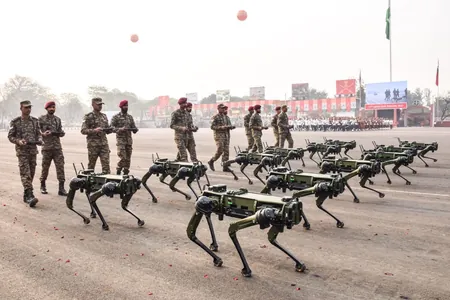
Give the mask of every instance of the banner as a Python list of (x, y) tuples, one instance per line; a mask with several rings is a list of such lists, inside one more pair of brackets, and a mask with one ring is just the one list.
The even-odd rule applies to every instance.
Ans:
[(198, 94), (196, 93), (186, 93), (186, 97), (188, 100), (188, 102), (191, 102), (193, 104), (198, 104), (199, 102), (198, 98)]
[(265, 87), (263, 86), (261, 87), (250, 87), (250, 93), (249, 93), (251, 101), (252, 100), (265, 100)]
[(407, 81), (398, 81), (396, 82), (390, 82), (378, 83), (366, 84), (366, 101), (365, 108), (366, 110), (379, 109), (407, 109)]
[(293, 100), (305, 100), (309, 98), (309, 84), (307, 83), (302, 83), (298, 84), (292, 84), (292, 96)]
[(356, 94), (356, 80), (354, 79), (349, 79), (345, 80), (336, 80), (336, 95), (353, 96), (357, 95)]
[(217, 90), (216, 95), (216, 103), (221, 103), (230, 102), (231, 98), (230, 90)]

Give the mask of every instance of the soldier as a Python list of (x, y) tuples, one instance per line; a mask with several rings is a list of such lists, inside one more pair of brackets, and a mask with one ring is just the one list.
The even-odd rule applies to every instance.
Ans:
[(184, 162), (188, 162), (187, 151), (187, 139), (188, 125), (189, 127), (188, 120), (188, 115), (186, 111), (187, 102), (187, 98), (183, 97), (178, 100), (179, 108), (172, 113), (171, 118), (170, 128), (174, 130), (174, 139), (178, 149), (179, 157), (178, 161)]
[(229, 160), (229, 131), (233, 126), (227, 124), (227, 120), (224, 114), (225, 109), (225, 105), (219, 104), (217, 107), (218, 111), (219, 112), (212, 117), (211, 126), (210, 128), (214, 131), (214, 138), (217, 148), (215, 155), (208, 161), (209, 166), (212, 171), (215, 171), (214, 162), (219, 159), (220, 156), (222, 156), (223, 170), (225, 172), (230, 172), (229, 166), (224, 164), (226, 162)]
[(44, 143), (42, 147), (42, 168), (40, 180), (41, 185), (40, 190), (42, 194), (48, 194), (46, 187), (46, 181), (48, 177), (49, 170), (52, 160), (54, 161), (56, 172), (58, 183), (59, 181), (58, 195), (63, 196), (67, 196), (67, 193), (64, 187), (65, 180), (64, 159), (60, 138), (65, 136), (65, 133), (62, 128), (61, 119), (55, 115), (56, 105), (54, 101), (50, 101), (45, 104), (44, 108), (47, 110), (47, 114), (39, 117), (39, 124)]
[(250, 119), (254, 112), (254, 107), (252, 106), (251, 105), (248, 109), (248, 114), (244, 116), (244, 126), (247, 139), (248, 143), (248, 149), (246, 149), (250, 152), (251, 150), (252, 152), (256, 150), (256, 145), (254, 144), (254, 140), (252, 135), (252, 131), (250, 127), (249, 126)]
[(135, 135), (139, 130), (136, 126), (132, 115), (128, 114), (128, 100), (123, 100), (118, 104), (121, 111), (113, 116), (110, 123), (114, 133), (116, 133), (116, 139), (117, 153), (120, 159), (117, 164), (116, 171), (116, 175), (121, 175), (123, 169), (123, 175), (129, 175), (131, 161), (133, 140), (131, 133), (132, 131)]
[(288, 148), (293, 148), (294, 143), (292, 137), (290, 130), (291, 129), (293, 128), (293, 125), (289, 125), (289, 119), (287, 113), (287, 109), (288, 111), (287, 105), (283, 105), (281, 108), (282, 111), (279, 116), (277, 121), (279, 133), (279, 146), (280, 148), (284, 148), (284, 143), (286, 139), (288, 142)]
[(227, 129), (228, 139), (228, 145), (232, 144), (230, 143), (231, 139), (231, 135), (230, 131), (236, 128), (236, 127), (231, 124), (231, 121), (228, 115), (228, 107), (226, 106), (224, 106), (224, 115), (226, 119), (226, 125), (230, 126), (228, 130)]
[(37, 145), (42, 145), (43, 143), (42, 136), (39, 127), (39, 121), (37, 118), (30, 116), (32, 106), (30, 101), (27, 100), (20, 103), (21, 116), (15, 118), (11, 120), (8, 134), (8, 138), (11, 143), (15, 144), (16, 156), (18, 157), (19, 169), (21, 179), (24, 190), (23, 201), (33, 208), (38, 203), (38, 199), (34, 196), (33, 189), (33, 182), (36, 166), (36, 160), (38, 152)]
[(278, 117), (281, 111), (281, 107), (278, 106), (274, 109), (276, 110), (276, 114), (274, 115), (272, 119), (271, 126), (272, 126), (275, 139), (276, 142), (275, 143), (274, 147), (278, 147), (279, 145), (279, 134), (277, 122), (278, 121)]
[[(249, 122), (249, 126), (252, 130), (252, 134), (254, 141), (255, 144), (259, 153), (263, 152), (263, 147), (261, 137), (262, 139), (262, 130), (267, 130), (268, 128), (267, 126), (263, 126), (263, 122), (261, 116), (260, 117), (261, 110), (261, 106), (259, 105), (255, 105), (254, 108), (255, 112), (251, 117)], [(252, 150), (253, 153), (256, 150)]]
[[(192, 103), (188, 102), (187, 102), (186, 106), (186, 110), (188, 122), (188, 126), (186, 148), (189, 153), (192, 162), (198, 162), (197, 156), (196, 155), (196, 151), (195, 147), (196, 147), (195, 141), (193, 133), (198, 131), (198, 127), (193, 125), (193, 120), (191, 112), (192, 110)], [(180, 160), (180, 152), (178, 152), (176, 160)]]
[(86, 135), (88, 154), (88, 169), (94, 170), (97, 159), (100, 158), (102, 169), (102, 173), (107, 174), (111, 174), (110, 167), (110, 150), (106, 134), (113, 133), (108, 126), (108, 119), (105, 113), (101, 113), (103, 103), (102, 98), (95, 97), (91, 99), (93, 111), (85, 115), (82, 123), (81, 134)]

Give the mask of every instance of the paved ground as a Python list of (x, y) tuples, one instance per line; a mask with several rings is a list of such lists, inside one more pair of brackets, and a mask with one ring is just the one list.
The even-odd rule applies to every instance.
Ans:
[[(22, 190), (13, 145), (7, 141), (5, 132), (1, 132), (0, 224), (0, 299), (259, 299), (450, 299), (450, 271), (448, 260), (450, 253), (450, 163), (449, 152), (450, 142), (448, 129), (413, 128), (371, 132), (326, 133), (327, 138), (354, 139), (368, 148), (373, 140), (385, 144), (396, 143), (395, 135), (407, 140), (439, 141), (439, 152), (433, 154), (439, 161), (426, 168), (418, 161), (413, 164), (419, 174), (404, 173), (413, 183), (407, 187), (399, 177), (394, 178), (390, 187), (383, 176), (375, 177), (376, 187), (387, 194), (384, 199), (355, 187), (362, 203), (354, 204), (349, 193), (326, 202), (326, 207), (346, 223), (343, 229), (336, 228), (335, 222), (315, 207), (313, 197), (303, 198), (304, 207), (312, 226), (309, 232), (298, 226), (281, 234), (279, 241), (306, 263), (308, 270), (305, 274), (295, 272), (293, 262), (267, 242), (267, 234), (256, 226), (239, 232), (239, 236), (253, 272), (253, 278), (244, 278), (240, 275), (241, 263), (227, 232), (230, 217), (221, 222), (214, 219), (220, 249), (218, 254), (225, 260), (222, 268), (215, 268), (209, 256), (187, 238), (186, 227), (193, 212), (193, 202), (171, 192), (154, 178), (149, 181), (160, 202), (154, 205), (144, 189), (137, 192), (129, 207), (146, 221), (144, 228), (138, 228), (134, 218), (121, 210), (118, 198), (103, 198), (98, 201), (110, 226), (110, 232), (103, 231), (97, 218), (85, 226), (79, 217), (66, 208), (64, 198), (56, 195), (57, 185), (53, 165), (48, 186), (50, 195), (39, 195), (38, 182), (41, 168), (39, 156), (35, 187), (39, 202), (35, 209), (27, 208), (22, 201)], [(136, 134), (132, 165), (135, 176), (143, 176), (152, 163), (151, 154), (157, 152), (163, 157), (175, 158), (175, 148), (171, 130), (147, 129)], [(69, 180), (74, 174), (72, 163), (86, 162), (85, 138), (76, 131), (69, 131), (64, 140), (66, 163), (66, 176)], [(200, 160), (206, 162), (214, 150), (210, 129), (201, 129), (196, 135)], [(254, 186), (247, 186), (244, 178), (235, 183), (227, 173), (208, 171), (213, 184), (223, 183), (235, 188), (246, 186), (253, 191), (260, 191), (263, 186), (255, 180)], [(304, 138), (320, 141), (325, 133), (294, 133), (296, 146), (305, 146)], [(243, 130), (235, 130), (232, 139), (232, 145), (245, 145)], [(88, 214), (88, 206), (83, 195), (77, 194), (75, 205)], [(112, 167), (115, 168), (116, 156), (113, 136), (110, 136)], [(209, 243), (208, 232), (204, 221), (198, 235)], [(306, 160), (306, 171), (318, 170), (310, 160)], [(274, 140), (268, 131), (264, 136), (270, 144)], [(301, 167), (296, 161), (294, 167)]]

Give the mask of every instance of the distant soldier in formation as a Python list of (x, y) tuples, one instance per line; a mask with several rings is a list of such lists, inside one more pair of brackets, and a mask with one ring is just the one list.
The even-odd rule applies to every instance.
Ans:
[(43, 143), (42, 136), (39, 127), (39, 121), (37, 118), (30, 116), (32, 106), (30, 100), (20, 102), (21, 116), (15, 118), (11, 120), (8, 134), (8, 138), (11, 143), (15, 144), (16, 156), (18, 157), (19, 169), (21, 179), (24, 190), (23, 201), (33, 208), (38, 203), (38, 199), (34, 196), (33, 189), (33, 181), (37, 163), (36, 161), (38, 152), (37, 145), (42, 145)]
[(288, 148), (293, 148), (294, 142), (290, 131), (293, 127), (293, 125), (289, 125), (289, 119), (287, 113), (287, 109), (288, 111), (287, 105), (283, 105), (281, 108), (282, 111), (278, 118), (278, 123), (277, 121), (279, 133), (279, 147), (284, 148), (284, 144), (286, 139), (288, 142)]
[[(266, 126), (264, 126), (262, 119), (260, 115), (261, 111), (261, 106), (259, 105), (255, 105), (254, 107), (255, 113), (251, 116), (250, 120), (249, 125), (252, 130), (252, 134), (254, 141), (255, 144), (259, 153), (263, 152), (263, 147), (261, 137), (262, 139), (262, 130), (266, 130), (269, 128)], [(252, 150), (253, 153), (256, 150)]]
[(252, 106), (251, 105), (248, 109), (248, 114), (244, 116), (244, 126), (247, 139), (248, 143), (248, 147), (247, 149), (250, 153), (250, 151), (254, 151), (256, 150), (256, 146), (254, 143), (253, 134), (252, 136), (252, 131), (249, 124), (250, 123), (250, 119), (254, 112), (254, 107)]
[(112, 133), (112, 131), (108, 131), (108, 119), (105, 113), (101, 113), (103, 102), (101, 98), (96, 97), (92, 99), (92, 103), (93, 111), (85, 115), (82, 123), (81, 134), (86, 135), (88, 154), (88, 169), (94, 170), (98, 158), (100, 158), (102, 169), (102, 173), (111, 174), (110, 165), (110, 150), (106, 134)]
[(277, 123), (279, 115), (281, 112), (281, 107), (277, 106), (275, 109), (276, 113), (273, 117), (272, 119), (271, 126), (272, 126), (275, 140), (276, 141), (274, 147), (278, 147), (279, 145), (279, 136), (278, 123)]
[[(186, 106), (186, 110), (188, 126), (186, 142), (186, 148), (189, 153), (191, 161), (194, 162), (198, 162), (197, 156), (196, 153), (196, 146), (194, 137), (193, 133), (198, 131), (198, 127), (193, 124), (193, 118), (191, 113), (192, 109), (192, 103), (188, 102), (187, 102)], [(177, 159), (179, 162), (180, 158), (180, 152), (178, 152), (177, 155)]]
[(170, 128), (174, 130), (174, 139), (177, 146), (178, 151), (179, 155), (178, 161), (184, 162), (188, 162), (187, 151), (187, 136), (189, 124), (188, 123), (188, 115), (186, 111), (187, 102), (187, 98), (183, 97), (178, 100), (179, 109), (175, 110), (171, 115), (171, 119)]
[(226, 119), (226, 125), (229, 126), (228, 133), (228, 145), (231, 145), (231, 130), (235, 129), (236, 127), (231, 124), (231, 120), (229, 116), (228, 115), (228, 107), (226, 106), (224, 106), (224, 115)]
[(113, 116), (110, 123), (114, 133), (116, 133), (116, 139), (117, 153), (120, 159), (117, 164), (116, 171), (116, 175), (121, 175), (123, 169), (123, 175), (128, 175), (130, 171), (131, 159), (133, 148), (132, 149), (133, 141), (131, 131), (135, 134), (139, 131), (135, 124), (134, 118), (128, 112), (128, 100), (123, 100), (118, 104), (121, 111)]
[[(212, 117), (211, 126), (210, 128), (214, 131), (214, 138), (217, 148), (215, 155), (208, 161), (208, 165), (212, 171), (215, 171), (214, 162), (217, 161), (222, 155), (222, 164), (229, 160), (229, 130), (232, 126), (227, 124), (227, 120), (224, 114), (225, 109), (225, 105), (219, 104), (217, 107), (218, 111), (219, 112)], [(230, 172), (229, 166), (224, 164), (223, 165), (223, 172)]]
[(64, 156), (61, 143), (60, 138), (65, 136), (65, 133), (62, 128), (61, 119), (55, 115), (56, 105), (54, 101), (50, 101), (45, 104), (44, 108), (47, 110), (47, 114), (43, 115), (39, 117), (39, 123), (40, 129), (44, 143), (41, 150), (42, 152), (42, 170), (40, 180), (41, 185), (40, 190), (42, 194), (48, 194), (46, 187), (46, 181), (48, 177), (50, 165), (53, 159), (55, 165), (57, 178), (58, 182), (59, 182), (58, 195), (63, 196), (67, 196), (67, 193), (64, 187), (65, 179), (64, 160)]

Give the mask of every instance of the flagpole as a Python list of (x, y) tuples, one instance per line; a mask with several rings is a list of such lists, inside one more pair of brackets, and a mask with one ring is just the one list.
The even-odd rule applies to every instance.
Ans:
[(392, 38), (391, 31), (392, 33), (391, 26), (391, 14), (390, 10), (391, 4), (391, 0), (388, 0), (389, 14), (389, 43), (390, 61), (390, 82), (392, 82)]

